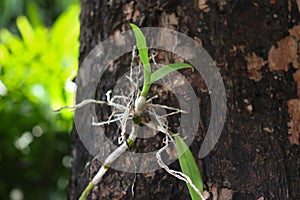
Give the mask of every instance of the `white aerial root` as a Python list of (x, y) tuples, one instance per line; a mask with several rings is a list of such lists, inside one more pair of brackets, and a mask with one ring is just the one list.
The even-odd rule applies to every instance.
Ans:
[[(136, 124), (132, 124), (132, 129), (130, 134), (126, 141), (125, 138), (126, 127), (128, 119), (132, 119), (130, 111), (133, 103), (134, 96), (134, 92), (132, 92), (128, 95), (129, 97), (122, 96), (118, 95), (115, 95), (111, 100), (110, 96), (111, 92), (110, 91), (106, 93), (108, 104), (112, 106), (122, 112), (117, 114), (117, 110), (112, 112), (116, 114), (109, 116), (109, 120), (97, 123), (93, 123), (93, 125), (103, 125), (118, 121), (120, 122), (121, 128), (121, 134), (118, 141), (121, 145), (114, 151), (105, 159), (104, 163), (99, 170), (92, 180), (91, 182), (95, 185), (96, 184), (100, 181), (113, 162), (118, 158), (128, 149), (130, 145), (129, 142), (133, 144), (136, 138), (137, 134), (137, 126)], [(124, 104), (126, 104), (126, 106), (121, 105), (114, 102), (117, 99), (122, 99)], [(117, 117), (113, 119), (110, 119), (114, 117)]]
[(165, 105), (157, 104), (151, 104), (151, 106), (155, 107), (162, 108), (170, 110), (173, 110), (179, 113), (179, 112), (182, 113), (186, 114), (188, 112), (177, 108), (171, 107)]
[(157, 126), (154, 125), (150, 123), (146, 124), (151, 126), (148, 127), (154, 128), (158, 128), (156, 129), (166, 134), (166, 137), (164, 142), (165, 144), (165, 146), (161, 148), (161, 149), (157, 151), (156, 156), (159, 166), (167, 171), (167, 172), (180, 180), (184, 181), (190, 185), (194, 190), (201, 198), (203, 200), (205, 200), (204, 196), (202, 194), (199, 189), (195, 186), (190, 177), (183, 173), (182, 172), (170, 169), (163, 161), (161, 158), (161, 152), (163, 152), (168, 146), (168, 142), (170, 138), (171, 140), (171, 141), (175, 146), (175, 143), (172, 136), (170, 134), (166, 129), (165, 127), (167, 127), (165, 123), (161, 121), (160, 116), (156, 115), (156, 114), (153, 108), (154, 115), (159, 125)]
[(81, 108), (88, 104), (92, 103), (99, 104), (105, 104), (116, 108), (122, 110), (126, 110), (127, 108), (125, 106), (114, 102), (114, 100), (118, 98), (122, 98), (126, 99), (129, 97), (121, 96), (114, 96), (114, 98), (112, 99), (110, 99), (111, 90), (110, 90), (106, 93), (107, 101), (101, 101), (93, 99), (88, 99), (84, 100), (78, 104), (77, 104), (73, 106), (63, 106), (57, 109), (52, 110), (55, 112), (58, 112), (64, 109), (71, 109), (76, 110)]
[(118, 117), (113, 119), (109, 119), (106, 121), (99, 122), (95, 122), (93, 116), (92, 119), (92, 125), (95, 126), (102, 126), (107, 124), (108, 125), (113, 122), (119, 121), (123, 118), (122, 117)]
[[(101, 167), (97, 173), (94, 177), (91, 182), (95, 185), (101, 180), (103, 176), (109, 168), (112, 163), (126, 151), (129, 147), (126, 141), (124, 141), (121, 145), (106, 158), (103, 165)], [(132, 130), (129, 136), (129, 139), (134, 142), (136, 138), (137, 132), (137, 127), (138, 126), (134, 125), (132, 126)]]
[(119, 144), (123, 143), (126, 138), (125, 139), (126, 127), (128, 119), (131, 119), (130, 114), (130, 110), (132, 103), (132, 99), (130, 99), (130, 100), (127, 104), (127, 109), (125, 110), (121, 120), (120, 119), (121, 127), (121, 133), (119, 139)]
[(156, 99), (160, 96), (157, 95), (155, 95), (153, 96), (148, 99), (147, 99), (146, 103), (151, 103), (153, 99)]
[[(156, 157), (158, 161), (159, 166), (164, 169), (170, 174), (175, 177), (185, 182), (191, 186), (194, 190), (201, 198), (202, 200), (206, 200), (206, 199), (202, 194), (200, 191), (194, 184), (190, 178), (190, 177), (183, 173), (182, 172), (170, 169), (162, 160), (161, 157), (162, 150), (163, 152), (168, 146), (168, 139), (166, 139), (165, 144), (165, 146), (161, 148), (161, 149), (157, 151), (156, 156)], [(168, 138), (167, 136), (166, 138)]]
[(92, 103), (99, 104), (109, 104), (105, 101), (100, 101), (92, 99), (88, 99), (84, 100), (78, 104), (77, 104), (73, 106), (63, 106), (57, 109), (52, 110), (55, 112), (58, 112), (64, 109), (71, 109), (75, 110), (83, 107), (88, 104)]

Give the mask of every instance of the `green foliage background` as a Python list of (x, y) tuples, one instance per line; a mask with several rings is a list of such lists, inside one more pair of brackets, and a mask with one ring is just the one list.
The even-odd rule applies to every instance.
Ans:
[(72, 112), (53, 113), (52, 109), (60, 106), (74, 104), (75, 85), (72, 81), (78, 67), (79, 41), (79, 14), (80, 10), (78, 0), (69, 0), (65, 1), (55, 0), (0, 0), (0, 11), (1, 15), (0, 22), (0, 144), (0, 199), (20, 200), (25, 199), (65, 199), (70, 163), (69, 151), (70, 143), (70, 131), (72, 124)]

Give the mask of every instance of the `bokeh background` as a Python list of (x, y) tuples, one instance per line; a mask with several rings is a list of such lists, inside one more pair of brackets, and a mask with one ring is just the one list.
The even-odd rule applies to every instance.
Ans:
[(53, 200), (66, 199), (67, 186), (69, 177), (69, 170), (71, 161), (70, 154), (70, 130), (72, 126), (72, 112), (66, 111), (55, 113), (51, 110), (61, 106), (74, 104), (76, 86), (73, 82), (78, 66), (79, 42), (79, 0), (0, 0), (0, 199), (7, 200), (40, 200)]

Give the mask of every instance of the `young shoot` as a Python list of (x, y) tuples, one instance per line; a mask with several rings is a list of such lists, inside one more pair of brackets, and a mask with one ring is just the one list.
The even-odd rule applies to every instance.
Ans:
[(142, 32), (136, 25), (131, 23), (130, 25), (133, 30), (136, 39), (136, 43), (138, 50), (140, 59), (143, 65), (144, 75), (144, 82), (140, 97), (137, 98), (135, 105), (135, 113), (140, 114), (145, 104), (148, 93), (151, 86), (154, 82), (161, 79), (165, 76), (169, 74), (174, 71), (185, 68), (189, 68), (194, 69), (193, 67), (185, 63), (179, 63), (169, 64), (165, 65), (156, 71), (152, 73), (151, 74), (151, 69), (149, 59), (148, 50), (145, 37)]

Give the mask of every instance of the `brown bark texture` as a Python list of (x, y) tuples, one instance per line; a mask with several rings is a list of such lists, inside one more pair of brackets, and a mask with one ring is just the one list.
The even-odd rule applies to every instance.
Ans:
[[(227, 102), (227, 113), (225, 125), (218, 143), (209, 155), (202, 159), (197, 158), (210, 118), (210, 97), (200, 76), (187, 70), (181, 70), (195, 90), (197, 94), (202, 123), (195, 139), (190, 148), (195, 156), (205, 184), (205, 190), (209, 192), (211, 200), (255, 200), (259, 199), (294, 200), (300, 199), (300, 148), (299, 144), (300, 120), (300, 0), (265, 0), (259, 1), (239, 0), (183, 0), (179, 1), (173, 0), (81, 0), (80, 63), (97, 44), (115, 34), (130, 29), (129, 23), (134, 23), (141, 27), (164, 27), (184, 33), (198, 42), (206, 49), (215, 62), (223, 78), (226, 90)], [(117, 199), (191, 199), (185, 183), (171, 176), (162, 169), (142, 174), (134, 174), (121, 172), (111, 169), (100, 183), (94, 187), (87, 199)], [(72, 134), (72, 154), (73, 162), (69, 186), (68, 199), (77, 200), (81, 193), (100, 167), (101, 163), (92, 157), (82, 144), (74, 127)], [(105, 99), (105, 92), (113, 87), (118, 77), (127, 69), (131, 58), (125, 56), (116, 61), (117, 67), (104, 73), (95, 95), (97, 99)], [(113, 141), (117, 139), (113, 126), (106, 129), (107, 134)], [(108, 115), (108, 108), (102, 107), (97, 111), (100, 119)], [(146, 141), (138, 140), (135, 147), (144, 147)], [(179, 170), (179, 162), (173, 162), (169, 167)], [(166, 94), (171, 102), (172, 94)]]

